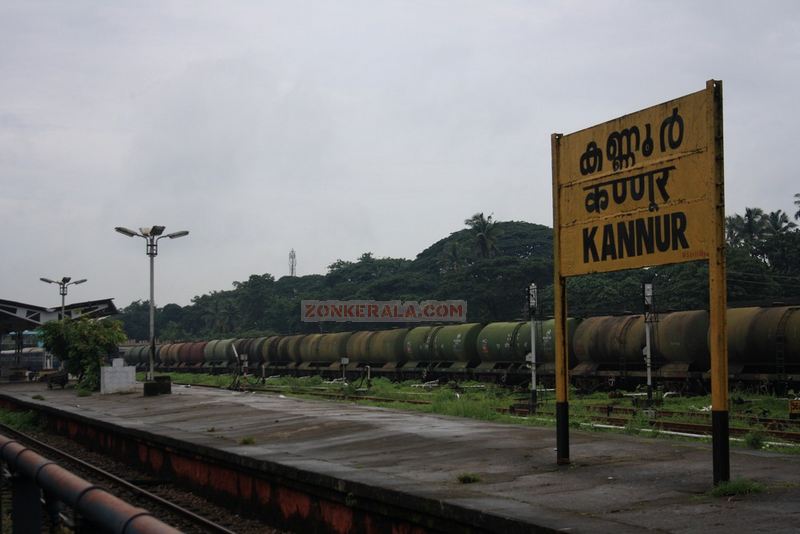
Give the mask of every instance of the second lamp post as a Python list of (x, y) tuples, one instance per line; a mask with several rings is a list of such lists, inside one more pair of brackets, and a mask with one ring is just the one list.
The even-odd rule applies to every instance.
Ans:
[(149, 371), (146, 379), (152, 381), (154, 376), (155, 344), (155, 316), (154, 293), (154, 259), (157, 254), (158, 248), (158, 241), (162, 238), (166, 237), (172, 239), (182, 237), (188, 235), (189, 231), (180, 231), (164, 235), (165, 226), (153, 226), (147, 227), (139, 228), (139, 232), (134, 231), (124, 227), (115, 227), (116, 231), (129, 237), (137, 236), (146, 239), (146, 253), (150, 259), (150, 287), (149, 310), (150, 349), (149, 354)]
[(71, 277), (67, 277), (65, 276), (59, 281), (41, 277), (40, 280), (47, 283), (58, 284), (59, 286), (59, 292), (61, 296), (61, 314), (60, 318), (61, 320), (65, 319), (65, 298), (67, 294), (67, 289), (69, 285), (76, 285), (81, 284), (87, 281), (87, 279), (83, 279), (75, 281), (71, 281)]

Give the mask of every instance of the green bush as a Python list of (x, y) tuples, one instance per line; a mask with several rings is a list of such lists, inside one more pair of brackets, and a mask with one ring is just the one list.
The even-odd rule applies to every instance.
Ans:
[(63, 362), (66, 369), (69, 373), (78, 376), (78, 387), (92, 391), (100, 390), (100, 367), (109, 355), (117, 353), (117, 346), (126, 339), (120, 321), (92, 321), (86, 318), (76, 320), (66, 319), (47, 323), (42, 326), (44, 347)]

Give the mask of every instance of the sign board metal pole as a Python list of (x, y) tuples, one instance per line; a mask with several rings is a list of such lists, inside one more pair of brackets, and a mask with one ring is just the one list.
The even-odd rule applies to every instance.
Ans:
[(709, 137), (708, 144), (711, 158), (715, 189), (714, 196), (715, 208), (713, 212), (713, 235), (709, 261), (710, 328), (709, 332), (711, 359), (713, 478), (715, 484), (730, 480), (729, 450), (728, 361), (726, 313), (727, 309), (726, 286), (726, 268), (724, 226), (725, 217), (724, 206), (723, 128), (722, 113), (722, 81), (710, 80), (707, 84)]
[(561, 276), (560, 203), (561, 190), (559, 183), (559, 158), (561, 134), (552, 134), (551, 139), (553, 176), (554, 258), (554, 319), (555, 353), (556, 422), (557, 430), (557, 464), (565, 465), (570, 463), (569, 442), (568, 375), (566, 313), (566, 290), (565, 277)]
[(709, 264), (709, 291), (714, 483), (729, 480), (728, 378), (727, 359), (722, 103), (722, 82), (710, 79), (704, 89), (567, 135), (553, 134), (551, 140), (553, 164), (554, 280), (557, 446), (558, 463), (569, 463), (568, 408), (568, 369), (566, 279), (572, 276), (703, 260)]

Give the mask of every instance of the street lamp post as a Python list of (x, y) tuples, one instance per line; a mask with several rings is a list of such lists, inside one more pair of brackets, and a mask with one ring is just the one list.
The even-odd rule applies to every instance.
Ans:
[(164, 235), (165, 226), (157, 226), (139, 228), (139, 232), (134, 231), (124, 227), (115, 227), (116, 231), (129, 237), (139, 236), (145, 239), (146, 243), (146, 253), (150, 260), (150, 284), (149, 317), (150, 348), (149, 355), (149, 369), (147, 380), (152, 381), (154, 376), (155, 344), (155, 316), (154, 293), (154, 259), (158, 251), (158, 241), (165, 237), (172, 239), (183, 237), (190, 233), (187, 231), (180, 231)]
[(71, 281), (71, 277), (64, 276), (60, 281), (58, 281), (42, 277), (39, 279), (44, 282), (55, 284), (59, 285), (59, 292), (61, 296), (61, 320), (65, 319), (65, 298), (67, 294), (68, 290), (67, 291), (68, 286), (81, 284), (87, 281), (87, 279), (83, 279), (74, 281)]

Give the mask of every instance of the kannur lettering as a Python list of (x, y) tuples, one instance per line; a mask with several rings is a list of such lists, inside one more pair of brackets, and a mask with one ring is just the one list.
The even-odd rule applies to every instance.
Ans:
[(645, 217), (610, 224), (598, 225), (582, 229), (583, 264), (608, 261), (653, 254), (660, 252), (677, 251), (689, 248), (686, 232), (688, 223), (684, 212), (675, 212)]

